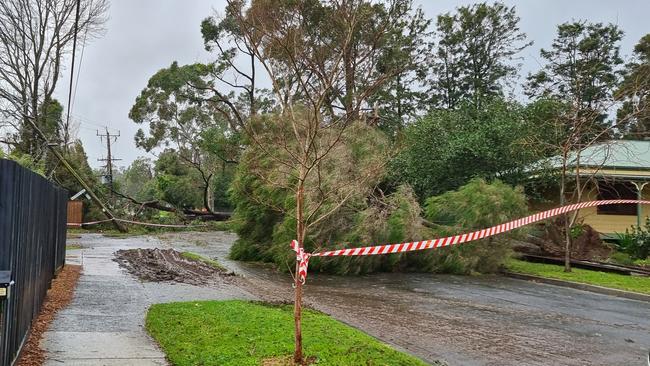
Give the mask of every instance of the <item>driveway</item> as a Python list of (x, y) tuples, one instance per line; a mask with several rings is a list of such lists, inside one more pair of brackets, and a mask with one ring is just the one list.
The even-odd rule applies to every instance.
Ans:
[[(650, 303), (495, 276), (470, 277), (423, 274), (384, 274), (349, 277), (310, 274), (305, 291), (306, 300), (308, 304), (399, 348), (429, 361), (442, 360), (452, 365), (646, 365), (647, 352), (650, 347)], [(66, 342), (58, 341), (63, 333), (104, 332), (112, 333), (111, 329), (140, 340), (144, 350), (148, 350), (138, 362), (163, 363), (160, 352), (142, 329), (142, 322), (147, 305), (157, 302), (212, 298), (259, 298), (267, 300), (292, 300), (290, 275), (276, 272), (267, 266), (240, 263), (227, 259), (227, 252), (237, 236), (217, 231), (213, 233), (169, 233), (158, 238), (144, 237), (114, 239), (86, 235), (80, 241), (83, 246), (84, 270), (73, 304), (58, 316), (50, 333), (44, 342), (52, 358), (72, 359)], [(110, 257), (114, 250), (137, 247), (158, 247), (192, 251), (215, 258), (244, 278), (237, 285), (226, 285), (213, 289), (182, 285), (140, 283), (118, 269)], [(108, 298), (119, 291), (130, 294), (112, 303)], [(125, 308), (125, 314), (111, 315), (113, 309)], [(309, 329), (304, 329), (304, 336), (309, 338)]]

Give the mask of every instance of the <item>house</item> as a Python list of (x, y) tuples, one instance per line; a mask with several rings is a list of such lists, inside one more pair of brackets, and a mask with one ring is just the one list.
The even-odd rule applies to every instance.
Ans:
[[(582, 201), (617, 199), (639, 199), (650, 198), (650, 155), (650, 141), (626, 140), (613, 140), (594, 145), (583, 150), (580, 155), (579, 170), (577, 162), (578, 155), (574, 153), (568, 157), (569, 180), (574, 180), (577, 173), (588, 183), (582, 197)], [(632, 226), (643, 225), (650, 214), (650, 205), (638, 205), (622, 204), (594, 207), (580, 210), (579, 216), (583, 221), (605, 236), (610, 236), (624, 232)], [(555, 157), (545, 161), (545, 165), (550, 166), (554, 171), (562, 167), (561, 158)], [(545, 208), (541, 206), (559, 206), (559, 195), (557, 191), (553, 196), (549, 195), (550, 204), (534, 205), (536, 209)]]

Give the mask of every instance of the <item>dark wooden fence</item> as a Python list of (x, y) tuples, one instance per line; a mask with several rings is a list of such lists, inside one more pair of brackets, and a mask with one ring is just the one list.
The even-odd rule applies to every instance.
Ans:
[(11, 279), (15, 282), (9, 289), (9, 297), (0, 298), (0, 366), (13, 365), (28, 335), (32, 321), (37, 316), (55, 273), (64, 266), (65, 258), (67, 192), (38, 175), (20, 166), (14, 162), (0, 159), (0, 271), (11, 271)]

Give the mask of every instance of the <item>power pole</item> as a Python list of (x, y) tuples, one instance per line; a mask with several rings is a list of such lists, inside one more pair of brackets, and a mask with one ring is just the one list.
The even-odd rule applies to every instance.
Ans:
[(46, 145), (65, 167), (86, 190), (92, 200), (96, 202), (101, 207), (102, 211), (107, 218), (110, 219), (114, 226), (121, 232), (127, 232), (126, 228), (116, 220), (116, 218), (109, 209), (99, 198), (92, 189), (72, 166), (68, 162), (55, 148), (56, 144), (51, 144), (46, 136), (37, 126), (32, 117), (26, 117), (27, 121), (31, 124), (34, 131), (42, 140), (46, 142)]
[(108, 185), (109, 185), (111, 201), (113, 200), (113, 193), (114, 189), (113, 180), (113, 162), (121, 160), (119, 159), (113, 158), (111, 151), (111, 138), (115, 142), (120, 135), (120, 131), (116, 134), (110, 134), (107, 127), (105, 129), (105, 134), (101, 134), (97, 130), (97, 136), (99, 136), (101, 141), (104, 138), (106, 138), (107, 150), (107, 157), (102, 159), (98, 159), (98, 161), (105, 161), (106, 163), (105, 167), (106, 171), (106, 176), (108, 180)]

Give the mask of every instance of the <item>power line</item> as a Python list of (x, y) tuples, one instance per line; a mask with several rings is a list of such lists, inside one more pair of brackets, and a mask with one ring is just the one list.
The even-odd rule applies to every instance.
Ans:
[(76, 5), (76, 10), (74, 28), (73, 46), (72, 53), (72, 61), (70, 78), (67, 108), (67, 112), (65, 128), (64, 135), (64, 143), (66, 146), (69, 139), (69, 129), (70, 111), (72, 99), (72, 94), (74, 75), (74, 71), (76, 48), (77, 39), (78, 31), (78, 27), (80, 12), (80, 0), (77, 0)]
[(77, 92), (80, 73), (85, 49), (87, 34), (88, 34), (88, 30), (86, 29), (84, 33), (84, 37), (82, 43), (82, 47), (81, 52), (78, 69), (75, 82), (74, 90), (72, 98), (72, 102), (70, 104), (70, 108), (69, 110), (73, 108), (76, 97), (76, 92)]
[(118, 222), (108, 207), (103, 203), (77, 171), (69, 163), (65, 158), (55, 147), (58, 144), (50, 143), (47, 137), (37, 126), (32, 117), (26, 116), (28, 121), (36, 133), (45, 143), (45, 144), (65, 167), (90, 195), (92, 200), (96, 202), (102, 209), (102, 211), (118, 230), (122, 232), (126, 232), (125, 227)]
[[(107, 126), (107, 124), (102, 124), (98, 122), (92, 120), (84, 116), (79, 115), (74, 113), (70, 114), (80, 125), (83, 124), (93, 126), (92, 130), (97, 130), (97, 128), (106, 129), (108, 128), (110, 130), (119, 132), (119, 130), (118, 129)], [(83, 127), (86, 128), (90, 128), (88, 127)]]

